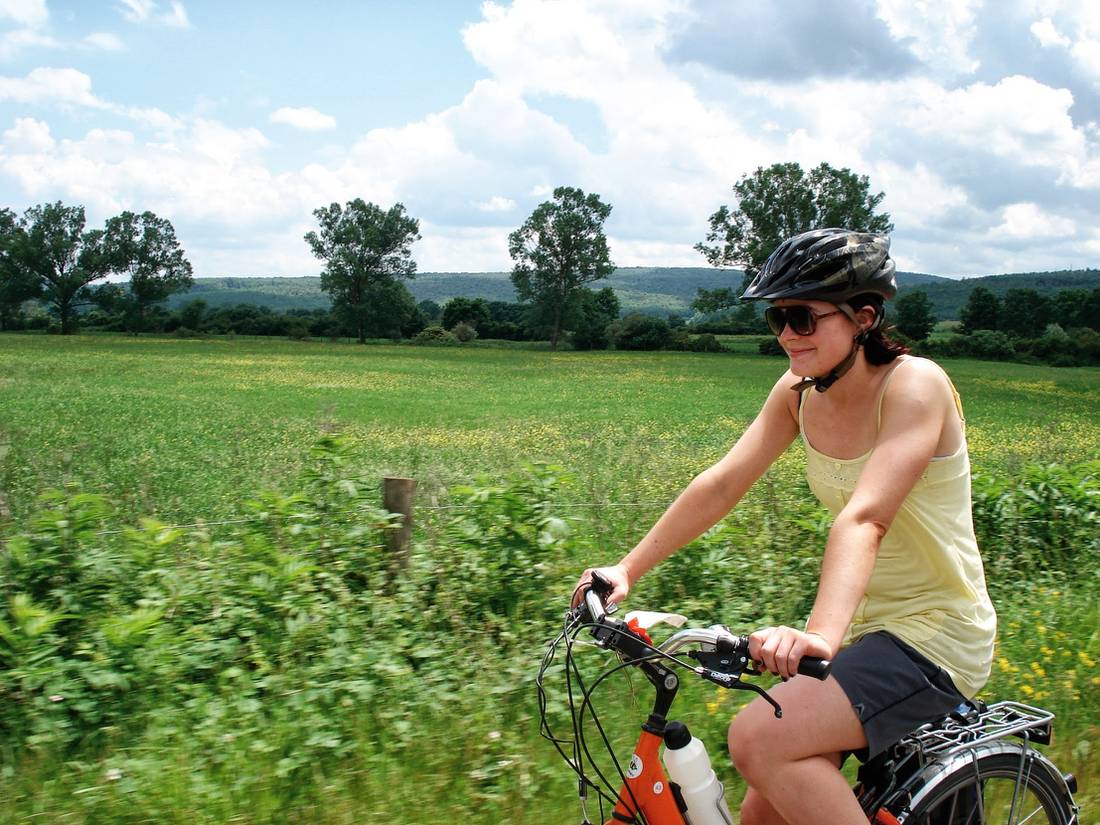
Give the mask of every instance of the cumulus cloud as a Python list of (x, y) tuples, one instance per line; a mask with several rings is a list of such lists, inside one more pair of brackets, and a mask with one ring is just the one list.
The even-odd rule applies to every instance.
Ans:
[(510, 198), (494, 195), (489, 200), (480, 202), (474, 204), (475, 208), (483, 212), (489, 212), (493, 213), (502, 212), (510, 212), (516, 208), (516, 202)]
[(1042, 47), (1050, 47), (1055, 46), (1066, 47), (1070, 46), (1072, 42), (1070, 39), (1059, 32), (1052, 21), (1049, 17), (1045, 17), (1031, 24), (1029, 29), (1038, 41)]
[(269, 117), (270, 122), (288, 125), (306, 131), (322, 131), (336, 128), (336, 119), (311, 107), (282, 107), (271, 113)]
[(919, 4), (908, 0), (877, 0), (877, 13), (897, 40), (906, 42), (911, 53), (935, 72), (949, 76), (970, 74), (980, 66), (969, 51), (976, 32), (975, 22), (977, 13), (983, 4), (983, 0), (923, 0)]
[(118, 10), (127, 21), (140, 24), (149, 23), (155, 23), (171, 27), (182, 28), (190, 28), (191, 26), (186, 10), (182, 2), (175, 0), (169, 4), (167, 10), (155, 0), (120, 0)]
[(0, 20), (10, 20), (20, 25), (34, 28), (42, 26), (48, 21), (49, 13), (45, 0), (4, 0), (0, 5)]
[(120, 37), (112, 33), (102, 32), (96, 32), (90, 34), (85, 37), (83, 42), (92, 47), (106, 51), (121, 51), (125, 49), (125, 45)]
[(81, 106), (96, 109), (106, 109), (107, 105), (93, 94), (91, 78), (86, 74), (75, 69), (42, 67), (34, 69), (25, 78), (0, 77), (0, 101), (12, 101), (18, 103), (44, 105), (54, 103)]
[(1048, 213), (1033, 203), (1017, 203), (1006, 206), (1002, 211), (1003, 222), (992, 230), (994, 235), (1019, 240), (1029, 240), (1055, 238), (1071, 236), (1075, 233), (1076, 226), (1073, 220)]
[(32, 70), (24, 78), (0, 77), (0, 102), (10, 101), (16, 103), (45, 107), (72, 108), (83, 108), (105, 112), (129, 119), (160, 132), (170, 132), (180, 128), (181, 121), (158, 109), (149, 107), (131, 107), (103, 100), (92, 91), (92, 81), (89, 75), (75, 69), (42, 67)]
[(906, 45), (909, 36), (895, 37), (882, 19), (876, 15), (875, 0), (852, 0), (842, 9), (812, 0), (790, 0), (779, 7), (756, 0), (695, 0), (690, 3), (667, 52), (671, 61), (695, 62), (735, 75), (781, 81), (796, 81), (809, 77), (893, 77), (910, 74), (920, 63)]

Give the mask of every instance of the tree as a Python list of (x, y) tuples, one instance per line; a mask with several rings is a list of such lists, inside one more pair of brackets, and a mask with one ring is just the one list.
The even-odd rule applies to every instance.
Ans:
[(582, 287), (581, 294), (580, 311), (573, 337), (574, 346), (578, 349), (606, 349), (610, 342), (608, 327), (619, 318), (621, 308), (618, 298), (610, 287), (606, 287), (596, 292)]
[(1001, 305), (1001, 313), (999, 319), (999, 329), (1011, 335), (1023, 338), (1036, 338), (1041, 336), (1047, 325), (1051, 320), (1051, 300), (1033, 289), (1025, 288), (1010, 288), (1006, 292)]
[(337, 203), (313, 211), (320, 224), (320, 232), (310, 231), (304, 236), (314, 255), (326, 263), (321, 275), (321, 288), (332, 296), (334, 310), (350, 321), (357, 334), (359, 343), (365, 343), (367, 334), (391, 334), (406, 322), (408, 304), (415, 312), (415, 304), (401, 280), (414, 277), (417, 266), (411, 256), (411, 244), (420, 239), (418, 221), (406, 214), (403, 205), (398, 203), (387, 210), (355, 198), (342, 207)]
[(179, 322), (181, 327), (198, 332), (202, 330), (205, 318), (204, 318), (207, 308), (207, 304), (202, 298), (190, 300), (179, 309)]
[(112, 262), (104, 251), (103, 230), (85, 231), (85, 212), (82, 206), (68, 207), (59, 202), (29, 207), (23, 218), (26, 235), (20, 256), (23, 263), (38, 281), (42, 295), (58, 317), (63, 335), (72, 333), (76, 326), (76, 307), (89, 299), (86, 288), (89, 284), (106, 276), (112, 270)]
[(997, 330), (999, 326), (999, 320), (1001, 309), (1001, 303), (995, 294), (985, 287), (977, 286), (971, 290), (966, 304), (960, 314), (961, 328), (963, 333), (970, 334), (978, 330)]
[(432, 300), (422, 300), (417, 305), (418, 310), (420, 311), (426, 321), (431, 322), (439, 320), (442, 314), (442, 309), (439, 304)]
[(171, 222), (147, 211), (139, 215), (127, 211), (108, 220), (103, 238), (103, 250), (113, 273), (129, 274), (129, 282), (118, 304), (124, 315), (127, 329), (135, 334), (145, 328), (148, 310), (152, 306), (166, 300), (172, 294), (189, 289), (193, 285), (192, 268), (176, 238)]
[(1088, 290), (1077, 288), (1059, 290), (1050, 300), (1050, 309), (1051, 319), (1056, 322), (1064, 329), (1085, 326), (1080, 320), (1082, 308), (1086, 306), (1089, 296)]
[(1090, 292), (1079, 311), (1077, 320), (1081, 326), (1090, 328), (1094, 330), (1100, 331), (1100, 286)]
[(900, 296), (895, 304), (896, 318), (895, 325), (899, 331), (908, 338), (914, 341), (922, 341), (927, 338), (936, 322), (931, 312), (931, 303), (925, 291), (918, 289), (906, 293)]
[(465, 323), (479, 332), (484, 330), (491, 318), (490, 308), (487, 301), (482, 298), (473, 299), (464, 297), (455, 297), (448, 301), (442, 309), (442, 324), (444, 328), (451, 329), (459, 323)]
[(0, 212), (0, 330), (10, 329), (17, 323), (21, 313), (22, 303), (40, 295), (40, 283), (34, 272), (25, 265), (24, 256), (24, 246), (26, 242), (26, 233), (16, 214), (11, 209), (3, 208)]
[(709, 219), (710, 230), (704, 242), (694, 246), (714, 267), (741, 267), (744, 273), (742, 293), (770, 255), (783, 240), (805, 231), (817, 228), (835, 227), (888, 234), (894, 228), (887, 213), (875, 214), (876, 210), (885, 196), (883, 192), (871, 195), (868, 176), (855, 174), (847, 168), (837, 169), (823, 162), (806, 174), (798, 163), (776, 163), (766, 169), (759, 167), (753, 174), (743, 176), (733, 187), (736, 203), (734, 209), (723, 204)]
[(603, 227), (613, 207), (602, 202), (596, 194), (586, 194), (578, 188), (558, 187), (553, 194), (553, 200), (539, 204), (522, 226), (509, 235), (509, 252), (515, 263), (511, 278), (521, 300), (532, 303), (537, 314), (545, 318), (551, 329), (551, 348), (556, 350), (565, 318), (578, 308), (579, 290), (587, 283), (609, 277), (614, 272)]

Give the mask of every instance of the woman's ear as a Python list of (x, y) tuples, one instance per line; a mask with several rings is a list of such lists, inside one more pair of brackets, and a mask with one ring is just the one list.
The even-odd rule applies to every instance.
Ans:
[(856, 313), (857, 322), (860, 328), (860, 333), (864, 334), (873, 331), (879, 324), (879, 314), (873, 305), (868, 305), (859, 308)]

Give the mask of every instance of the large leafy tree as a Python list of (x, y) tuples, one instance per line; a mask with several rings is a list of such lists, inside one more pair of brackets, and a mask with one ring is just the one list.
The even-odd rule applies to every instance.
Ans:
[(9, 329), (19, 316), (22, 304), (26, 301), (39, 296), (41, 288), (40, 280), (36, 275), (25, 263), (25, 254), (26, 234), (23, 226), (16, 214), (11, 209), (3, 208), (0, 212), (0, 330)]
[(595, 292), (586, 288), (582, 288), (580, 298), (580, 311), (573, 338), (574, 346), (579, 349), (606, 349), (610, 342), (608, 327), (619, 319), (621, 306), (618, 298), (609, 286)]
[(979, 330), (998, 330), (999, 326), (1001, 310), (1001, 301), (990, 289), (980, 286), (975, 286), (969, 294), (967, 302), (960, 313), (961, 329), (966, 335)]
[(734, 207), (723, 205), (709, 218), (709, 229), (705, 241), (694, 246), (714, 267), (738, 267), (744, 271), (743, 291), (775, 248), (785, 239), (810, 229), (832, 227), (888, 233), (893, 229), (889, 214), (876, 212), (884, 197), (884, 193), (871, 194), (868, 176), (857, 174), (846, 168), (838, 169), (824, 162), (806, 173), (797, 162), (774, 164), (744, 176), (733, 186)]
[(464, 323), (472, 327), (482, 334), (491, 319), (491, 312), (488, 302), (482, 298), (470, 298), (459, 296), (449, 300), (442, 309), (442, 325), (449, 330), (460, 323)]
[(1025, 288), (1011, 288), (1006, 291), (1002, 303), (998, 329), (1016, 336), (1026, 338), (1037, 338), (1043, 335), (1047, 325), (1051, 320), (1051, 300), (1033, 289)]
[(914, 341), (922, 341), (926, 339), (935, 325), (936, 321), (932, 314), (932, 305), (925, 291), (920, 289), (907, 292), (898, 298), (895, 307), (896, 316), (895, 325), (902, 334)]
[(418, 221), (407, 215), (403, 205), (398, 203), (387, 210), (357, 198), (342, 206), (336, 202), (313, 211), (319, 223), (319, 231), (310, 231), (304, 236), (314, 255), (326, 263), (321, 275), (321, 288), (331, 296), (334, 309), (355, 330), (360, 343), (364, 343), (368, 334), (393, 335), (407, 323), (406, 315), (415, 312), (415, 304), (401, 280), (415, 276), (416, 265), (411, 256), (411, 245), (420, 238)]
[(104, 230), (85, 230), (85, 212), (82, 206), (67, 206), (58, 202), (31, 207), (24, 213), (23, 222), (26, 234), (21, 247), (21, 260), (37, 280), (43, 297), (58, 317), (63, 335), (72, 333), (76, 326), (76, 307), (88, 298), (87, 285), (110, 274), (113, 266), (111, 259), (104, 251)]
[(110, 264), (112, 272), (129, 275), (129, 281), (116, 295), (116, 302), (125, 315), (127, 328), (134, 333), (144, 329), (149, 308), (167, 299), (170, 295), (190, 288), (193, 282), (191, 265), (177, 239), (171, 222), (147, 211), (140, 215), (127, 211), (108, 220), (103, 238), (103, 251)]
[(602, 226), (613, 209), (595, 194), (588, 194), (575, 187), (559, 187), (554, 190), (553, 199), (538, 205), (522, 226), (509, 235), (509, 251), (514, 263), (511, 279), (521, 300), (531, 304), (537, 316), (543, 318), (550, 328), (551, 349), (557, 349), (564, 321), (579, 310), (581, 290), (587, 283), (609, 277), (614, 270)]

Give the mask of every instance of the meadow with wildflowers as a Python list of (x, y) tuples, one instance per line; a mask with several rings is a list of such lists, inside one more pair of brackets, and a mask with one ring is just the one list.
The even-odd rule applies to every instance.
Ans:
[[(692, 476), (722, 454), (750, 421), (783, 361), (753, 354), (583, 352), (340, 344), (262, 340), (0, 335), (0, 712), (0, 820), (127, 822), (434, 821), (441, 815), (473, 822), (575, 819), (575, 784), (537, 732), (531, 679), (581, 566), (619, 556)], [(954, 360), (943, 363), (964, 397), (975, 482), (975, 516), (1002, 628), (987, 698), (1013, 697), (1057, 712), (1053, 758), (1079, 776), (1086, 821), (1096, 821), (1100, 635), (1100, 370)], [(793, 447), (727, 519), (638, 585), (631, 602), (741, 629), (805, 615), (828, 523), (802, 481), (801, 447)], [(389, 473), (418, 479), (417, 526), (409, 569), (394, 583), (383, 555), (386, 515), (378, 510), (378, 480)], [(690, 685), (677, 705), (715, 754), (741, 695)], [(645, 690), (621, 684), (604, 695), (627, 740), (646, 705)], [(732, 798), (741, 790), (728, 768), (721, 768)]]

